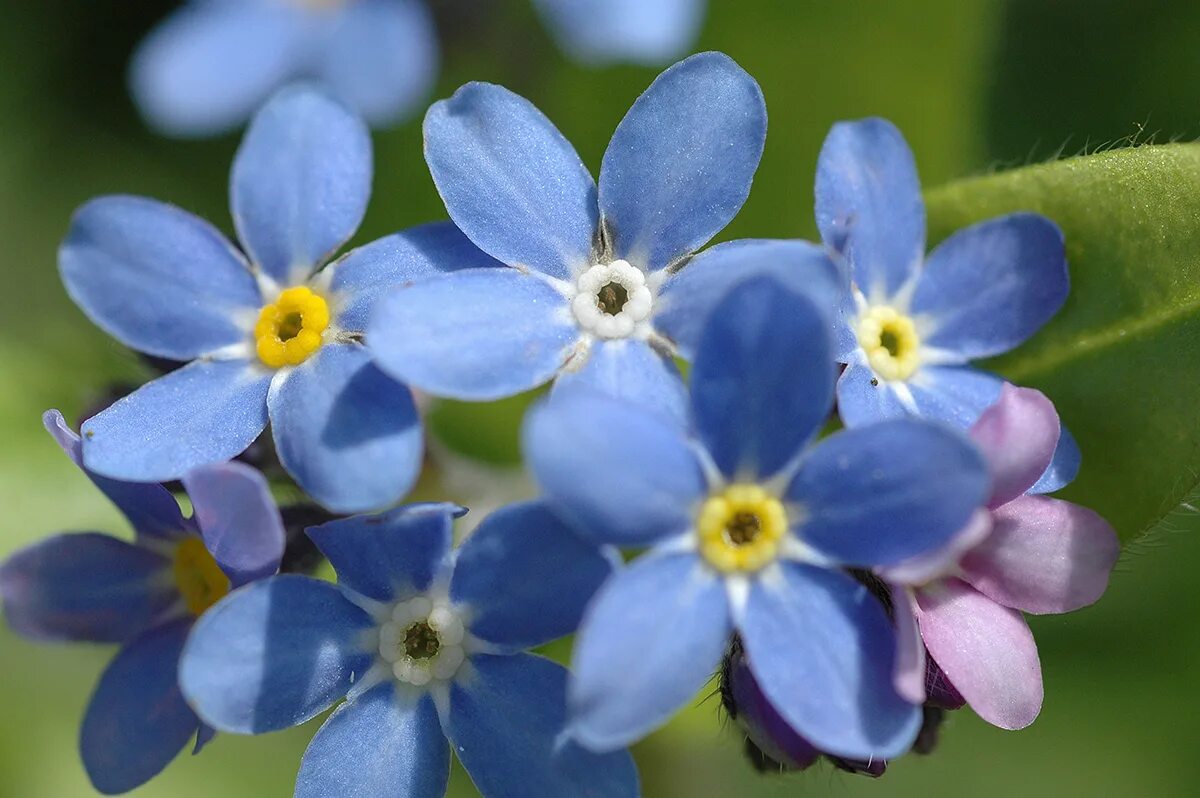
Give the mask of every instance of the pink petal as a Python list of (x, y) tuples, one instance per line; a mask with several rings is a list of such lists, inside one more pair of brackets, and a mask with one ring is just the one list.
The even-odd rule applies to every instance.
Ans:
[(926, 651), (920, 635), (915, 614), (917, 610), (911, 589), (893, 586), (891, 592), (896, 629), (897, 651), (893, 677), (896, 691), (905, 700), (915, 704), (923, 704), (926, 699), (925, 681), (926, 673)]
[(1043, 687), (1037, 650), (1031, 631), (1020, 613), (996, 603), (958, 579), (948, 579), (917, 591), (918, 618), (921, 634), (931, 656), (978, 715), (991, 724), (1006, 729), (1023, 729), (1037, 718), (1043, 699)]
[(988, 507), (995, 508), (1023, 494), (1037, 482), (1052, 460), (1060, 433), (1060, 422), (1056, 411), (1049, 399), (1036, 390), (1016, 387), (1005, 383), (997, 402), (985, 410), (969, 431), (970, 436), (982, 450), (989, 464), (993, 478), (993, 495)]
[(1035, 614), (1064, 613), (1086, 606), (1096, 601), (1106, 589), (1110, 573), (1120, 554), (1120, 544), (1112, 527), (1101, 517), (1089, 509), (1061, 500), (1040, 496), (1022, 496), (993, 511), (994, 526), (992, 533), (964, 557), (961, 564), (965, 579), (981, 592), (999, 603)]
[(939, 579), (957, 572), (959, 563), (963, 556), (988, 536), (992, 527), (992, 513), (981, 509), (976, 511), (963, 529), (943, 547), (932, 552), (905, 560), (897, 564), (876, 569), (877, 574), (886, 582), (893, 585), (918, 586)]

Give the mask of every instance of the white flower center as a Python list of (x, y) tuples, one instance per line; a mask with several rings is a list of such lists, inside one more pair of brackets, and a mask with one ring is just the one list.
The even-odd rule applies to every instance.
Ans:
[(650, 314), (653, 296), (644, 273), (624, 260), (617, 260), (611, 263), (593, 265), (580, 276), (576, 284), (576, 293), (572, 301), (572, 309), (581, 329), (603, 338), (624, 338), (633, 335)]
[(379, 627), (379, 653), (383, 660), (390, 665), (397, 680), (417, 686), (425, 686), (434, 681), (446, 681), (454, 677), (466, 658), (464, 646), (465, 628), (461, 616), (447, 603), (433, 600), (426, 596), (419, 596), (396, 604), (393, 609), (391, 619)]

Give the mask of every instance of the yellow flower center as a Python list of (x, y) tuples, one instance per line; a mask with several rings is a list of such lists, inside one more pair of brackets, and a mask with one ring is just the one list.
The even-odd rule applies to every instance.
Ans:
[(176, 549), (173, 568), (175, 580), (187, 608), (195, 616), (201, 615), (230, 591), (230, 579), (220, 568), (201, 540), (197, 538), (187, 538), (180, 543)]
[(257, 353), (261, 361), (270, 368), (279, 368), (286, 365), (297, 365), (303, 362), (322, 345), (322, 334), (329, 325), (330, 317), (327, 301), (306, 286), (287, 288), (279, 296), (274, 303), (265, 305), (262, 309), (254, 329)]
[(866, 354), (869, 365), (880, 378), (890, 381), (905, 381), (919, 368), (920, 342), (913, 319), (888, 306), (877, 306), (868, 310), (859, 320), (857, 331), (858, 341)]
[(702, 506), (697, 521), (697, 533), (700, 553), (710, 565), (722, 572), (738, 572), (757, 571), (776, 559), (781, 542), (787, 531), (787, 515), (782, 503), (758, 485), (736, 484), (727, 488), (720, 494), (709, 497)]

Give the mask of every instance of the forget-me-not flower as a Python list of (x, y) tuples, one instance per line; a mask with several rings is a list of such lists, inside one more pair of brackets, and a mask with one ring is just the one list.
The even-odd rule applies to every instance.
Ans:
[[(114, 481), (84, 471), (128, 519), (137, 537), (131, 542), (94, 532), (60, 534), (17, 552), (0, 566), (0, 594), (7, 623), (17, 633), (32, 640), (119, 643), (122, 648), (101, 677), (84, 717), (80, 740), (81, 757), (93, 785), (104, 794), (118, 794), (134, 789), (160, 773), (193, 738), (196, 753), (211, 739), (214, 730), (202, 724), (184, 700), (178, 684), (177, 667), (185, 640), (196, 618), (233, 588), (275, 573), (284, 549), (284, 528), (264, 478), (250, 467), (234, 462), (191, 471), (183, 480), (195, 512), (185, 519), (175, 498), (162, 485)], [(44, 414), (45, 426), (65, 452), (82, 469), (80, 440), (56, 410)]]
[(202, 620), (189, 642), (180, 670), (184, 692), (205, 720), (224, 732), (261, 733), (301, 724), (347, 696), (318, 732), (302, 758), (295, 796), (440, 798), (446, 790), (452, 748), (484, 797), (631, 798), (638, 793), (636, 770), (627, 752), (596, 755), (560, 738), (565, 714), (566, 669), (524, 650), (574, 631), (586, 602), (612, 569), (613, 559), (576, 536), (541, 503), (505, 507), (488, 517), (458, 550), (451, 550), (451, 526), (461, 508), (445, 504), (405, 506), (381, 516), (357, 517), (328, 523), (307, 532), (338, 572), (338, 585), (301, 576), (280, 576), (231, 595)]
[[(971, 361), (1007, 352), (1028, 339), (1058, 311), (1068, 295), (1069, 284), (1062, 231), (1049, 219), (1036, 213), (1012, 213), (957, 231), (925, 257), (925, 208), (912, 152), (896, 127), (882, 118), (835, 124), (821, 149), (816, 178), (816, 219), (824, 243), (844, 256), (850, 285), (842, 310), (836, 357), (847, 366), (837, 386), (838, 410), (845, 425), (854, 427), (886, 418), (917, 416), (945, 420), (966, 430), (1000, 394), (1001, 378), (972, 367)], [(1066, 432), (1057, 456), (1038, 492), (1054, 491), (1073, 479), (1079, 464), (1079, 451)]]
[[(246, 449), (269, 423), (281, 463), (307, 493), (335, 512), (382, 508), (400, 498), (412, 486), (421, 464), (422, 434), (411, 392), (374, 367), (361, 338), (374, 298), (391, 286), (455, 265), (491, 262), (449, 224), (431, 225), (380, 239), (322, 267), (360, 224), (369, 196), (372, 170), (370, 140), (362, 121), (333, 101), (304, 87), (285, 90), (262, 109), (248, 131), (234, 162), (231, 180), (233, 216), (245, 256), (211, 225), (173, 206), (142, 198), (115, 195), (94, 200), (78, 211), (60, 251), (60, 269), (69, 294), (94, 322), (134, 350), (190, 363), (148, 383), (83, 424), (84, 456), (89, 469), (119, 479), (165, 482), (203, 464), (227, 460)], [(426, 257), (431, 248), (444, 260), (436, 263)]]
[(533, 411), (525, 427), (525, 452), (535, 477), (557, 509), (599, 542), (651, 549), (607, 582), (587, 611), (576, 642), (573, 679), (568, 694), (573, 738), (598, 751), (626, 745), (660, 725), (702, 687), (720, 663), (731, 633), (740, 634), (756, 678), (780, 714), (813, 744), (834, 755), (864, 760), (896, 756), (910, 746), (921, 723), (921, 709), (898, 696), (891, 681), (895, 636), (884, 607), (841, 567), (891, 564), (943, 546), (987, 498), (988, 478), (982, 458), (963, 435), (941, 424), (899, 419), (836, 434), (810, 447), (832, 408), (835, 368), (829, 323), (813, 302), (767, 277), (757, 276), (737, 285), (709, 316), (691, 372), (692, 435), (650, 409), (585, 390), (567, 390)]
[(599, 64), (624, 61), (651, 64), (661, 64), (683, 55), (697, 38), (704, 19), (706, 0), (542, 0), (534, 0), (534, 4), (564, 51), (579, 61)]
[(1040, 392), (1004, 385), (997, 403), (984, 411), (969, 433), (986, 457), (993, 476), (992, 495), (980, 517), (941, 550), (909, 562), (879, 569), (879, 575), (891, 584), (898, 628), (897, 689), (911, 700), (926, 699), (926, 650), (960, 695), (985, 721), (1006, 729), (1020, 729), (1034, 722), (1042, 705), (1043, 687), (1036, 645), (1022, 612), (1038, 614), (1066, 613), (1091, 604), (1101, 596), (1121, 550), (1117, 536), (1105, 520), (1087, 508), (1045, 496), (1028, 494), (1054, 455), (1060, 432), (1059, 419), (1051, 402)]
[(765, 143), (766, 109), (756, 82), (723, 53), (702, 53), (668, 68), (637, 100), (614, 133), (603, 159), (598, 186), (568, 141), (530, 102), (499, 86), (473, 82), (431, 108), (425, 120), (425, 157), (452, 220), (479, 247), (507, 267), (466, 270), (403, 287), (381, 301), (369, 329), (369, 342), (381, 369), (431, 394), (469, 400), (494, 399), (531, 389), (560, 375), (619, 396), (636, 397), (680, 414), (685, 403), (678, 374), (669, 358), (671, 340), (696, 324), (731, 278), (747, 275), (740, 262), (762, 249), (803, 277), (817, 276), (828, 262), (816, 247), (799, 242), (745, 241), (718, 246), (687, 264), (693, 254), (732, 219), (746, 198)]
[(211, 135), (233, 129), (248, 119), (275, 91), (296, 80), (313, 81), (378, 127), (403, 120), (427, 95), (437, 74), (438, 46), (431, 16), (424, 0), (188, 0), (147, 36), (133, 57), (129, 78), (133, 95), (147, 121), (166, 133), (184, 136)]

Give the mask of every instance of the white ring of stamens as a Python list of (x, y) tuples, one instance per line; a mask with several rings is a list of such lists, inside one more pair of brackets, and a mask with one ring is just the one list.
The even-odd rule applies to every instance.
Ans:
[[(645, 273), (623, 260), (617, 260), (607, 264), (596, 264), (587, 269), (576, 281), (576, 292), (570, 305), (581, 329), (603, 338), (625, 338), (634, 334), (639, 324), (649, 318), (653, 301), (653, 293), (648, 285)], [(626, 294), (625, 300), (618, 313), (609, 313), (601, 306), (600, 291), (610, 284), (615, 284), (623, 288)]]
[[(467, 632), (461, 616), (450, 604), (421, 595), (398, 603), (393, 607), (390, 620), (381, 624), (379, 631), (379, 655), (388, 664), (397, 680), (420, 687), (436, 682), (448, 681), (454, 677), (466, 659), (464, 644)], [(405, 641), (410, 629), (417, 624), (425, 624), (436, 637), (439, 646), (435, 655), (423, 658), (411, 656), (406, 650)]]

